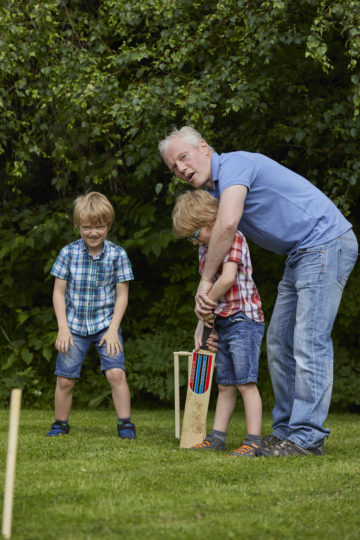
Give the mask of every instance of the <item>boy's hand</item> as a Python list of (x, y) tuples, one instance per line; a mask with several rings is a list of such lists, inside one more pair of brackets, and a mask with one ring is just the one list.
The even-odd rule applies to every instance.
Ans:
[[(218, 350), (218, 334), (213, 328), (209, 337), (206, 341), (207, 346), (210, 351), (216, 353)], [(195, 351), (198, 351), (201, 347), (202, 343), (202, 339), (204, 323), (200, 320), (195, 331), (194, 337), (195, 345)]]
[(119, 356), (123, 349), (118, 335), (118, 331), (109, 327), (107, 331), (104, 335), (99, 343), (99, 347), (106, 343), (107, 349), (107, 355), (113, 358), (115, 355)]
[(199, 320), (195, 331), (194, 338), (195, 351), (198, 351), (200, 348), (202, 344), (202, 337), (204, 325), (203, 321)]
[(60, 352), (65, 354), (68, 352), (69, 348), (69, 344), (74, 345), (72, 335), (69, 328), (67, 327), (60, 327), (58, 331), (58, 334), (55, 343), (55, 348)]
[(207, 339), (206, 343), (208, 347), (211, 352), (217, 353), (218, 349), (218, 336), (217, 332), (213, 329), (212, 330), (208, 339)]
[(206, 327), (211, 328), (213, 327), (213, 323), (215, 318), (215, 315), (213, 311), (210, 313), (209, 313), (202, 318), (204, 323)]

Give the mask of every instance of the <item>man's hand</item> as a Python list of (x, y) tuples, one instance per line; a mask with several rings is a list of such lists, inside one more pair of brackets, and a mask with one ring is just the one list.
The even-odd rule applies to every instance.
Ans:
[(105, 342), (107, 347), (107, 355), (113, 358), (115, 355), (119, 356), (123, 349), (122, 348), (120, 340), (119, 341), (118, 331), (109, 327), (107, 331), (104, 335), (99, 343), (100, 348)]
[(55, 348), (61, 353), (65, 354), (68, 352), (69, 348), (69, 344), (74, 345), (72, 335), (69, 328), (67, 327), (60, 327), (58, 331), (58, 334), (55, 343)]
[(203, 319), (211, 315), (217, 304), (216, 302), (211, 301), (208, 297), (208, 293), (212, 287), (212, 282), (201, 278), (195, 298), (196, 305), (195, 306), (195, 312), (199, 319)]

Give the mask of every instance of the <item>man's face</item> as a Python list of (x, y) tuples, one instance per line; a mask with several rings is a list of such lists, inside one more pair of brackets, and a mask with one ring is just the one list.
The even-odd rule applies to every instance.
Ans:
[(194, 188), (198, 188), (205, 185), (209, 180), (211, 183), (211, 151), (205, 141), (200, 141), (199, 146), (194, 146), (188, 143), (180, 136), (175, 136), (168, 144), (164, 153), (164, 161), (170, 170), (180, 179), (184, 181)]

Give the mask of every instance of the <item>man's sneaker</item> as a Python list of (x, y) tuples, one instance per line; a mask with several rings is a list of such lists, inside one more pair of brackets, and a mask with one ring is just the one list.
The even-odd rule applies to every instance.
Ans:
[(64, 424), (60, 422), (54, 422), (51, 427), (50, 431), (48, 432), (46, 436), (53, 436), (64, 435), (69, 433), (70, 428), (69, 424)]
[(210, 434), (209, 433), (206, 437), (202, 442), (195, 445), (190, 448), (190, 450), (212, 450), (223, 451), (226, 449), (224, 441), (218, 437), (216, 437)]
[(131, 422), (122, 422), (121, 424), (117, 423), (118, 434), (120, 438), (125, 439), (136, 439), (136, 433), (135, 424)]
[(319, 456), (325, 453), (323, 444), (322, 444), (315, 448), (308, 449), (304, 448), (293, 442), (287, 439), (283, 441), (268, 448), (263, 448), (259, 449), (258, 454), (259, 456), (270, 457), (283, 457), (298, 456), (315, 455)]
[(279, 444), (282, 440), (274, 435), (275, 434), (269, 434), (262, 439), (261, 443), (261, 447), (264, 448), (268, 448), (276, 444)]
[(259, 445), (253, 442), (249, 443), (244, 442), (241, 446), (241, 447), (228, 454), (229, 457), (255, 457), (257, 456), (257, 452), (259, 448)]

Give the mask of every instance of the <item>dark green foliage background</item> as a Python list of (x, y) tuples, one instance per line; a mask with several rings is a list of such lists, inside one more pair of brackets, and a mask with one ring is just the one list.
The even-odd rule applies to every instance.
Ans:
[[(2, 1), (0, 9), (0, 151), (1, 201), (0, 254), (1, 287), (0, 358), (0, 404), (8, 403), (10, 387), (23, 385), (25, 406), (53, 406), (56, 323), (51, 304), (52, 280), (48, 273), (60, 248), (77, 237), (71, 222), (72, 199), (89, 189), (102, 191), (112, 200), (117, 218), (109, 239), (121, 244), (130, 255), (136, 279), (131, 286), (129, 307), (123, 325), (130, 387), (135, 401), (150, 399), (167, 403), (172, 399), (172, 351), (191, 349), (194, 325), (193, 301), (198, 279), (196, 253), (191, 245), (172, 238), (170, 214), (175, 197), (184, 187), (167, 172), (157, 151), (158, 141), (173, 127), (191, 123), (219, 152), (240, 149), (264, 153), (310, 179), (338, 205), (359, 232), (359, 104), (360, 2), (312, 0), (257, 1), (151, 0), (136, 2), (117, 0), (48, 0), (22, 2)], [(334, 330), (335, 364), (334, 407), (352, 409), (360, 406), (359, 321), (360, 273), (357, 266), (348, 284)], [(284, 259), (251, 245), (255, 278), (262, 296), (266, 318), (270, 318)], [(97, 358), (90, 354), (76, 393), (76, 405), (97, 407), (109, 403), (109, 391), (103, 378), (98, 373)], [(271, 406), (272, 398), (264, 348), (260, 371), (260, 386), (265, 406)], [(181, 379), (185, 383), (185, 361)]]

